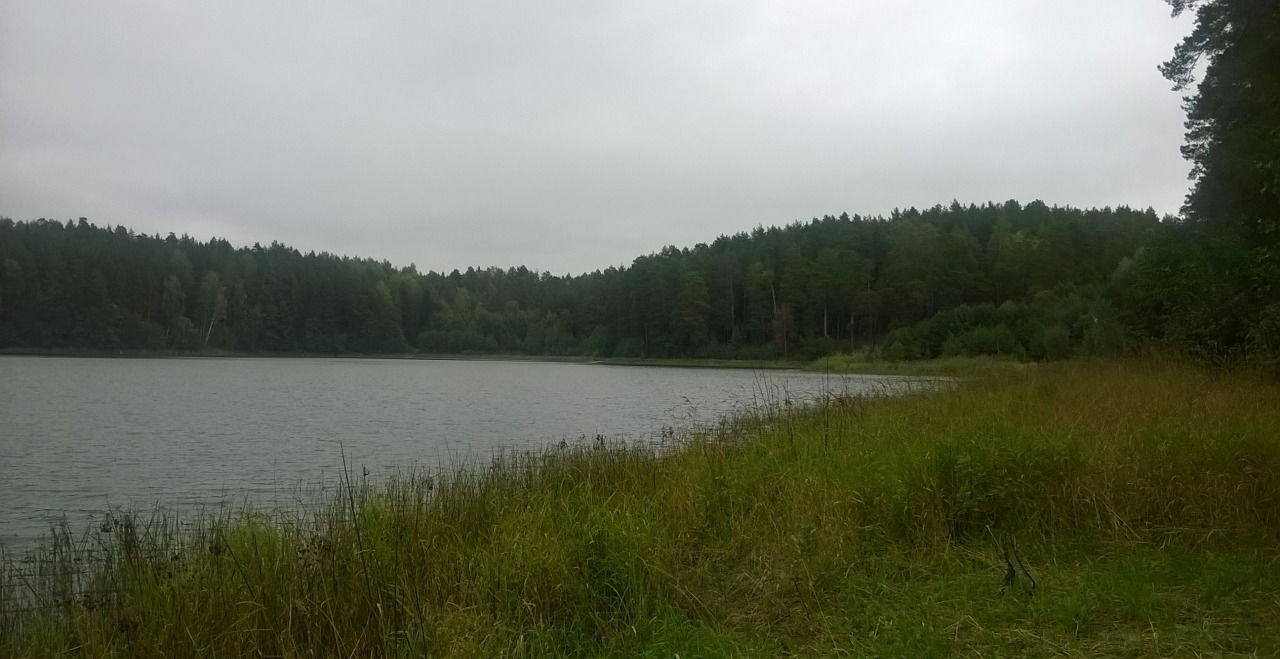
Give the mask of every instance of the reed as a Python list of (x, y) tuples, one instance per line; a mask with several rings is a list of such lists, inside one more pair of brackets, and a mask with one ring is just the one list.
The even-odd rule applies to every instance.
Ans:
[(1064, 363), (997, 373), (935, 391), (871, 399), (834, 399), (802, 409), (762, 405), (752, 414), (714, 429), (677, 435), (665, 451), (598, 440), (539, 453), (501, 456), (484, 470), (403, 474), (382, 483), (348, 478), (341, 492), (306, 516), (288, 517), (247, 510), (181, 524), (169, 519), (124, 516), (79, 537), (60, 530), (27, 563), (10, 556), (0, 586), (0, 656), (683, 656), (872, 655), (895, 656), (1114, 654), (1137, 656), (1272, 653), (1280, 649), (1280, 568), (1280, 387), (1255, 375), (1144, 361)]

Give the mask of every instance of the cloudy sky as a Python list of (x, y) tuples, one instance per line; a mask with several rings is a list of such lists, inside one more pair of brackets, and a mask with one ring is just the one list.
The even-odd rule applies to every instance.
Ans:
[(851, 0), (824, 2), (522, 1), (220, 2), (0, 0), (0, 215), (16, 219), (88, 217), (97, 223), (251, 243), (278, 240), (304, 249), (374, 257), (427, 269), (520, 264), (561, 273), (618, 265), (668, 244), (689, 245), (739, 230), (842, 212), (876, 214), (900, 207), (1015, 198), (1078, 206), (1128, 205), (1175, 213), (1187, 188), (1180, 101), (1155, 69), (1190, 26), (1158, 0)]

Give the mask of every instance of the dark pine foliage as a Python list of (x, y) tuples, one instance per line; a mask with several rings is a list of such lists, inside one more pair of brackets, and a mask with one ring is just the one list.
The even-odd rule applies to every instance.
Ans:
[(87, 222), (0, 220), (0, 347), (255, 351), (324, 353), (467, 352), (625, 356), (808, 357), (879, 342), (890, 333), (963, 306), (974, 312), (954, 312), (934, 325), (964, 317), (990, 319), (998, 306), (1018, 346), (989, 337), (977, 325), (956, 327), (956, 337), (921, 330), (932, 343), (906, 348), (908, 333), (894, 335), (906, 357), (948, 352), (1004, 352), (1030, 357), (1054, 357), (1101, 340), (1099, 300), (1120, 263), (1168, 229), (1151, 210), (1085, 210), (1012, 202), (896, 211), (889, 218), (844, 215), (732, 235), (686, 249), (671, 247), (636, 259), (631, 265), (574, 276), (556, 276), (521, 268), (422, 273), (383, 262), (296, 251), (279, 243), (238, 249), (225, 241), (137, 235), (122, 227), (102, 228)]
[[(1280, 243), (1280, 4), (1272, 0), (1167, 0), (1176, 16), (1187, 10), (1196, 12), (1195, 28), (1175, 49), (1174, 56), (1159, 69), (1179, 92), (1195, 86), (1195, 93), (1185, 97), (1187, 133), (1183, 153), (1192, 163), (1194, 184), (1183, 211), (1193, 221), (1227, 225), (1242, 234), (1248, 243), (1273, 247)], [(1203, 74), (1197, 85), (1196, 76), (1203, 62)]]

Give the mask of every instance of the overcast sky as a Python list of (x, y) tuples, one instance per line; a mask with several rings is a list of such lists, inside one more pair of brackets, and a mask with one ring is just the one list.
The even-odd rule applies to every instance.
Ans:
[(426, 270), (521, 264), (562, 274), (618, 265), (668, 244), (691, 245), (727, 233), (841, 212), (878, 214), (902, 207), (1015, 198), (1086, 207), (1125, 204), (1175, 213), (1187, 189), (1180, 100), (1155, 69), (1191, 25), (1158, 0), (850, 0), (826, 2), (524, 1), (263, 2), (0, 0), (0, 215), (18, 219), (80, 217), (142, 231), (224, 237), (238, 244), (277, 240), (308, 250), (374, 257)]

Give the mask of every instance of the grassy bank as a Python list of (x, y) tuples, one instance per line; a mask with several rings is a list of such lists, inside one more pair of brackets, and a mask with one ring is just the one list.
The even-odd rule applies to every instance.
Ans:
[[(1245, 375), (1139, 362), (1054, 364), (968, 381), (943, 391), (885, 400), (855, 401), (746, 421), (717, 437), (686, 436), (682, 449), (660, 457), (612, 446), (590, 446), (498, 462), (482, 474), (420, 477), (346, 491), (313, 519), (297, 522), (247, 513), (207, 522), (193, 532), (127, 518), (80, 544), (68, 538), (46, 548), (43, 579), (4, 580), (0, 600), (34, 592), (42, 609), (0, 616), (0, 656), (73, 654), (128, 656), (451, 656), (851, 656), (1056, 655), (1188, 656), (1280, 653), (1280, 387)], [(75, 596), (61, 577), (95, 541), (99, 560), (89, 563), (88, 592)]]
[(1023, 362), (1012, 359), (987, 356), (962, 356), (906, 361), (891, 361), (870, 357), (864, 354), (839, 354), (821, 358), (805, 365), (805, 370), (821, 372), (852, 374), (909, 375), (962, 377), (978, 377), (1001, 376), (1037, 367), (1036, 362)]

